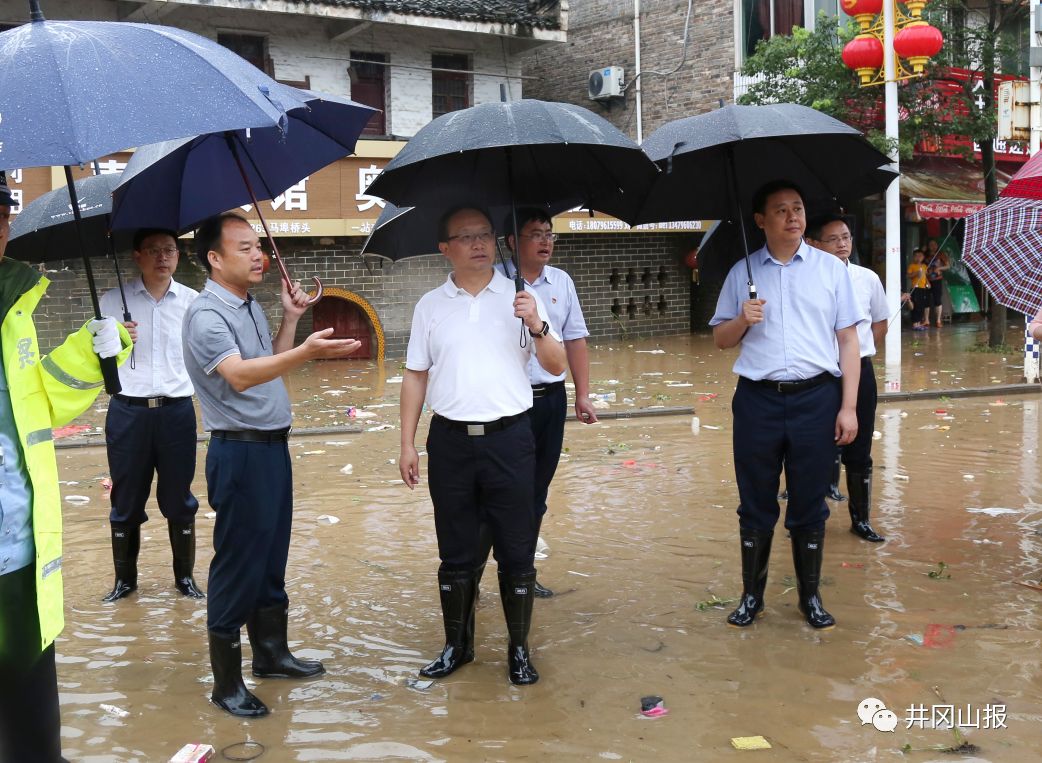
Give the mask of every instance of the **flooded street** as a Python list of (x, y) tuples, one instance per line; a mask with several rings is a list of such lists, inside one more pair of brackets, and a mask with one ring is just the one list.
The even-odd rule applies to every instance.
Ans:
[[(600, 344), (592, 349), (592, 391), (605, 396), (606, 413), (657, 407), (693, 407), (701, 425), (694, 434), (691, 414), (610, 420), (586, 428), (570, 421), (542, 535), (549, 549), (536, 567), (556, 598), (536, 601), (530, 644), (542, 679), (534, 687), (512, 687), (506, 677), (506, 633), (494, 574), (487, 573), (478, 610), (476, 661), (426, 689), (412, 680), (444, 643), (436, 581), (437, 549), (424, 460), (420, 488), (411, 493), (397, 476), (399, 363), (319, 363), (290, 379), (296, 427), (341, 427), (341, 431), (292, 438), (296, 504), (287, 580), (291, 642), (301, 656), (323, 659), (328, 673), (312, 681), (246, 680), (273, 711), (269, 718), (244, 723), (211, 706), (204, 604), (180, 597), (173, 589), (165, 524), (153, 500), (143, 529), (138, 594), (112, 605), (99, 601), (111, 584), (105, 451), (97, 446), (58, 450), (65, 511), (66, 629), (57, 643), (65, 756), (72, 761), (165, 761), (187, 741), (223, 748), (248, 739), (264, 746), (263, 761), (404, 760), (618, 760), (929, 761), (954, 759), (940, 750), (966, 741), (979, 749), (961, 760), (1022, 761), (1036, 758), (1042, 714), (1041, 591), (1018, 584), (1042, 579), (1042, 484), (1038, 457), (1041, 402), (1038, 395), (959, 397), (882, 403), (876, 423), (874, 526), (888, 541), (874, 546), (850, 534), (846, 503), (831, 503), (821, 595), (839, 626), (816, 633), (799, 616), (789, 545), (780, 527), (774, 543), (764, 617), (746, 631), (729, 628), (724, 621), (741, 589), (730, 415), (733, 352), (718, 352), (704, 336)], [(904, 392), (1019, 383), (1022, 358), (966, 351), (981, 337), (973, 327), (959, 326), (904, 340)], [(194, 489), (200, 497), (198, 579), (204, 589), (214, 520), (205, 497), (202, 444)], [(898, 716), (893, 734), (859, 721), (858, 703), (876, 697)], [(961, 732), (933, 727), (931, 716), (948, 704), (960, 711)], [(731, 738), (763, 735), (773, 747), (762, 753), (735, 751)], [(661, 695), (670, 714), (646, 719), (639, 711), (643, 695)], [(76, 424), (99, 426), (107, 400)], [(226, 750), (229, 757), (253, 754), (241, 747)]]

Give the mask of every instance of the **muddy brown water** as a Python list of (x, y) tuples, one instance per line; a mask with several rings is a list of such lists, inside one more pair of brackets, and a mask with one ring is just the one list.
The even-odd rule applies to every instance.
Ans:
[[(693, 435), (690, 415), (604, 422), (587, 428), (571, 422), (542, 535), (550, 550), (537, 568), (558, 597), (537, 603), (530, 642), (541, 679), (534, 687), (514, 688), (506, 681), (505, 628), (492, 574), (478, 610), (476, 662), (422, 691), (409, 683), (443, 643), (435, 578), (438, 554), (426, 485), (411, 493), (398, 479), (397, 363), (317, 364), (290, 379), (297, 426), (344, 424), (371, 431), (293, 438), (296, 508), (287, 582), (293, 646), (301, 655), (324, 660), (328, 674), (309, 682), (257, 679), (252, 689), (274, 710), (269, 718), (242, 722), (210, 706), (204, 604), (182, 599), (172, 589), (165, 526), (153, 500), (143, 534), (138, 594), (112, 605), (99, 601), (111, 584), (104, 449), (94, 447), (59, 450), (65, 509), (66, 629), (57, 643), (64, 751), (71, 761), (164, 761), (187, 741), (223, 747), (248, 739), (264, 745), (263, 761), (398, 760), (763, 760), (787, 761), (952, 760), (938, 749), (961, 742), (952, 729), (905, 727), (910, 707), (962, 706), (963, 720), (1004, 706), (1004, 729), (962, 728), (962, 735), (979, 749), (963, 760), (1022, 761), (1038, 758), (1042, 709), (1041, 592), (1017, 583), (1042, 579), (1038, 396), (959, 398), (886, 404), (877, 419), (874, 526), (889, 540), (873, 546), (851, 536), (845, 503), (833, 504), (825, 551), (823, 599), (840, 624), (831, 632), (813, 632), (796, 613), (789, 545), (780, 531), (773, 551), (765, 617), (747, 631), (725, 626), (728, 608), (712, 605), (740, 593), (730, 421), (733, 354), (717, 352), (704, 336), (603, 344), (593, 349), (593, 391), (617, 395), (607, 410), (680, 405), (695, 406), (702, 427)], [(949, 329), (905, 344), (904, 390), (1019, 382), (1019, 358), (964, 351), (978, 336), (972, 329)], [(198, 577), (204, 588), (213, 522), (205, 497), (201, 447), (195, 490), (200, 497)], [(891, 734), (860, 723), (856, 706), (867, 697), (879, 698), (899, 719)], [(642, 695), (662, 696), (670, 714), (649, 720), (638, 712)], [(773, 746), (769, 751), (736, 751), (730, 739), (760, 735)], [(105, 402), (101, 401), (83, 423), (101, 424)], [(370, 417), (347, 416), (350, 405)]]

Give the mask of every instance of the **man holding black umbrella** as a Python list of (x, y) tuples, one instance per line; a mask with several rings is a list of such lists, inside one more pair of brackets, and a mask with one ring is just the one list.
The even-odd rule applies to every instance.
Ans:
[[(573, 281), (566, 272), (549, 264), (557, 236), (552, 231), (552, 219), (545, 210), (535, 207), (525, 207), (515, 211), (519, 242), (511, 232), (505, 237), (508, 248), (517, 254), (522, 277), (534, 293), (538, 294), (555, 330), (561, 335), (575, 386), (575, 417), (584, 424), (597, 423), (596, 410), (589, 399), (589, 366), (586, 337), (589, 335)], [(528, 364), (534, 404), (529, 413), (536, 445), (535, 509), (537, 517), (537, 535), (547, 508), (548, 491), (560, 460), (567, 412), (567, 396), (565, 388), (565, 373), (549, 374), (534, 358)], [(552, 598), (553, 592), (537, 581), (533, 585), (538, 598)], [(488, 558), (491, 542), (486, 531), (479, 559), (482, 563)], [(515, 214), (510, 214), (504, 222), (504, 230), (512, 231)], [(514, 278), (513, 264), (504, 266), (504, 276)]]
[(508, 676), (517, 686), (535, 683), (539, 677), (527, 650), (535, 583), (534, 556), (538, 522), (534, 509), (535, 446), (528, 412), (534, 400), (527, 367), (533, 358), (551, 374), (561, 374), (567, 365), (564, 348), (550, 326), (538, 297), (527, 290), (515, 292), (515, 284), (493, 268), (495, 233), (486, 212), (464, 206), (445, 213), (439, 226), (439, 248), (454, 268), (444, 285), (422, 296), (414, 311), (401, 398), (401, 477), (412, 490), (419, 482), (419, 459), (414, 440), (425, 399), (433, 414), (427, 441), (430, 487), (441, 562), (438, 579), (446, 640), (442, 653), (419, 672), (426, 677), (443, 678), (474, 659), (474, 613), (480, 528), (489, 525), (499, 569), (500, 592), (509, 635)]
[(287, 440), (293, 413), (282, 376), (312, 359), (346, 357), (361, 345), (355, 339), (331, 340), (332, 328), (313, 333), (300, 345), (294, 346), (295, 329), (310, 299), (295, 282), (290, 290), (282, 280), (281, 301), (284, 313), (278, 333), (272, 338), (264, 313), (248, 290), (263, 279), (264, 257), (257, 234), (245, 219), (231, 213), (206, 220), (196, 232), (197, 256), (210, 275), (200, 296), (189, 306), (183, 325), (184, 360), (200, 402), (205, 429), (211, 433), (206, 466), (209, 501), (216, 512), (213, 559), (209, 570), (207, 619), (210, 659), (214, 676), (213, 703), (235, 716), (252, 718), (269, 714), (266, 705), (246, 688), (241, 675), (240, 628), (246, 624), (252, 649), (254, 676), (277, 678), (304, 678), (324, 673), (321, 662), (297, 659), (287, 648), (288, 604), (285, 583), (293, 509), (292, 473)]
[[(823, 607), (819, 593), (825, 522), (829, 513), (825, 499), (836, 447), (851, 443), (858, 430), (856, 407), (860, 362), (856, 325), (863, 319), (846, 269), (838, 259), (803, 242), (806, 220), (802, 192), (790, 181), (773, 181), (760, 188), (752, 198), (755, 221), (765, 234), (767, 244), (734, 266), (726, 277), (712, 321), (715, 343), (721, 350), (741, 345), (734, 371), (740, 376), (733, 401), (735, 470), (738, 483), (743, 595), (727, 623), (737, 627), (749, 627), (763, 610), (769, 553), (780, 510), (777, 497), (780, 474), (785, 469), (789, 496), (784, 523), (791, 536), (800, 610), (812, 628), (833, 628), (835, 620)], [(749, 298), (749, 276), (762, 298)]]
[[(112, 481), (110, 522), (115, 584), (104, 600), (114, 602), (136, 590), (141, 524), (148, 520), (145, 510), (154, 475), (158, 475), (156, 497), (161, 513), (167, 518), (175, 585), (180, 594), (193, 598), (204, 597), (192, 577), (196, 553), (195, 518), (199, 503), (190, 490), (196, 463), (196, 419), (192, 399), (193, 389), (182, 355), (181, 330), (184, 313), (199, 293), (173, 279), (180, 255), (173, 231), (138, 229), (133, 238), (133, 258), (141, 276), (126, 285), (127, 310), (135, 319), (125, 324), (136, 344), (132, 362), (119, 369), (122, 392), (111, 399), (105, 425), (108, 462)], [(120, 289), (111, 289), (99, 299), (103, 314), (118, 315), (122, 307)]]
[(3, 357), (0, 366), (0, 761), (62, 761), (54, 641), (63, 628), (61, 526), (61, 503), (51, 429), (68, 423), (92, 404), (103, 386), (98, 356), (125, 359), (131, 351), (130, 336), (112, 318), (90, 321), (49, 354), (41, 357), (32, 315), (44, 295), (48, 282), (37, 270), (5, 257), (13, 201), (4, 172), (0, 173), (0, 348)]

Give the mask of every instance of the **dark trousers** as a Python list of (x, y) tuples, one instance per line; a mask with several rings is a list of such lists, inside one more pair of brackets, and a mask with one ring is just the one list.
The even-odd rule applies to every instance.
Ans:
[(732, 404), (734, 461), (740, 500), (738, 515), (742, 528), (765, 531), (773, 529), (780, 515), (778, 492), (781, 472), (784, 468), (788, 493), (785, 526), (789, 531), (822, 527), (829, 514), (825, 498), (830, 481), (835, 452), (835, 423), (841, 401), (841, 388), (838, 378), (792, 393), (783, 393), (741, 378), (738, 383)]
[(871, 356), (862, 357), (856, 408), (858, 424), (858, 433), (853, 441), (840, 449), (842, 461), (847, 468), (862, 472), (872, 466), (871, 449), (873, 440), (874, 422), (877, 404), (877, 384)]
[(928, 288), (918, 288), (912, 289), (910, 295), (912, 302), (912, 307), (910, 319), (913, 324), (921, 323), (927, 317), (924, 312), (932, 305), (932, 299), (931, 290)]
[(157, 473), (156, 496), (161, 513), (171, 522), (184, 525), (193, 521), (198, 509), (198, 501), (191, 491), (191, 483), (195, 474), (197, 443), (195, 412), (190, 398), (155, 408), (135, 406), (113, 397), (109, 401), (105, 431), (109, 468), (112, 481), (110, 522), (140, 525), (148, 520), (145, 505), (151, 492), (153, 477)]
[(231, 441), (214, 438), (210, 440), (206, 463), (209, 504), (217, 512), (213, 540), (215, 553), (209, 569), (207, 597), (207, 628), (224, 636), (235, 636), (255, 609), (286, 603), (285, 580), (292, 520), (292, 472), (287, 443), (283, 441), (269, 443)]
[(61, 760), (60, 720), (54, 644), (42, 650), (35, 587), (35, 565), (30, 565), (0, 577), (0, 761), (24, 763), (54, 763)]
[(533, 506), (533, 478), (535, 467), (535, 448), (529, 418), (523, 415), (517, 422), (502, 430), (485, 435), (473, 436), (451, 428), (439, 417), (433, 417), (427, 439), (429, 488), (432, 498), (442, 571), (472, 570), (485, 559), (477, 560), (481, 523), (486, 523), (491, 531), (495, 556), (502, 572), (514, 575), (534, 572), (537, 518)]
[(563, 382), (553, 386), (542, 396), (534, 398), (532, 407), (528, 412), (535, 444), (535, 469), (534, 506), (537, 518), (541, 519), (547, 511), (547, 499), (549, 488), (558, 466), (562, 449), (567, 410), (567, 395)]

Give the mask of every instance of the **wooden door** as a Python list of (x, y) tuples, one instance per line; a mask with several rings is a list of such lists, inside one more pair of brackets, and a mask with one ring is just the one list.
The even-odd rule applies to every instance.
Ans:
[(330, 327), (334, 329), (333, 338), (351, 338), (359, 340), (362, 346), (349, 357), (353, 359), (372, 359), (372, 332), (369, 319), (360, 306), (347, 300), (331, 296), (327, 296), (314, 306), (313, 311), (314, 330), (319, 331)]

